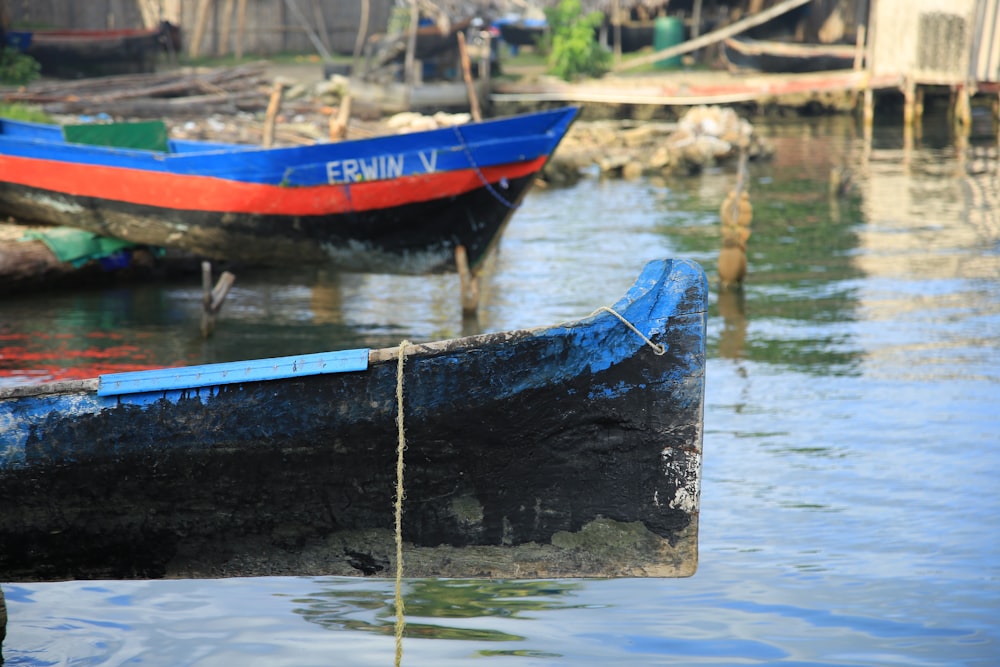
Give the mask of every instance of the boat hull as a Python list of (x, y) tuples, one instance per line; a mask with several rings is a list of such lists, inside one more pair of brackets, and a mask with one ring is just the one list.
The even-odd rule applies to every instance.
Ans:
[(768, 73), (804, 73), (853, 69), (855, 54), (854, 47), (846, 45), (835, 45), (790, 43), (771, 41), (730, 38), (723, 41), (723, 54), (732, 70), (750, 70)]
[(21, 220), (66, 225), (140, 244), (179, 248), (205, 257), (259, 264), (327, 264), (341, 270), (419, 274), (455, 270), (454, 248), (463, 245), (473, 268), (480, 263), (572, 122), (576, 109), (564, 109), (409, 135), (300, 147), (274, 149), (171, 141), (172, 153), (68, 144), (51, 127), (3, 122), (22, 135), (0, 135), (0, 211)]
[[(648, 343), (608, 311), (556, 327), (493, 334), (405, 347), (402, 380), (405, 462), (402, 534), (407, 575), (510, 577), (599, 576), (689, 576), (695, 569), (704, 387), (705, 279), (698, 265), (682, 261), (651, 262), (631, 292), (613, 308), (650, 339)], [(287, 378), (101, 395), (85, 380), (53, 387), (0, 391), (0, 504), (0, 580), (50, 580), (70, 578), (199, 577), (293, 574), (388, 576), (394, 575), (393, 501), (399, 433), (397, 427), (398, 349), (370, 351), (366, 370)], [(99, 386), (116, 390), (113, 377)]]
[(159, 53), (164, 50), (166, 36), (163, 28), (96, 31), (70, 30), (34, 31), (25, 52), (38, 62), (43, 75), (64, 78), (72, 78), (154, 72)]

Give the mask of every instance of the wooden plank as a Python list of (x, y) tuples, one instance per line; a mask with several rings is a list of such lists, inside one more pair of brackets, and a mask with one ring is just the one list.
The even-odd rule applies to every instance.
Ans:
[(803, 5), (807, 4), (812, 0), (787, 0), (762, 12), (700, 37), (666, 49), (661, 50), (651, 54), (625, 62), (612, 68), (614, 72), (627, 70), (691, 52), (715, 43), (753, 27), (764, 23), (778, 16)]
[(187, 367), (108, 374), (99, 377), (98, 396), (105, 396), (195, 388), (247, 382), (254, 382), (294, 377), (366, 370), (368, 366), (369, 349), (350, 350)]

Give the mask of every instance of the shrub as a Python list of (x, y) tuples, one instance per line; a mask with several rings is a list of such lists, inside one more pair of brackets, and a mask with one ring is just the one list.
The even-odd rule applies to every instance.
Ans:
[(595, 11), (583, 16), (580, 0), (560, 0), (559, 5), (545, 9), (551, 37), (551, 46), (548, 53), (549, 72), (567, 81), (577, 79), (583, 76), (599, 76), (607, 71), (612, 55), (597, 41), (596, 30), (603, 21), (602, 13)]
[(8, 85), (24, 85), (39, 77), (40, 64), (32, 57), (22, 53), (15, 48), (7, 46), (0, 53), (0, 83)]

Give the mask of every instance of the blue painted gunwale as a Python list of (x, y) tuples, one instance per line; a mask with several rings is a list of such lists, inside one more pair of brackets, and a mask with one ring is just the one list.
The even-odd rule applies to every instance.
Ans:
[(393, 158), (402, 159), (401, 176), (497, 166), (528, 161), (549, 154), (575, 116), (576, 108), (565, 108), (484, 121), (429, 131), (305, 146), (265, 148), (259, 146), (210, 142), (169, 140), (170, 153), (66, 143), (59, 126), (0, 119), (0, 161), (6, 156), (59, 163), (99, 166), (177, 175), (204, 176), (245, 183), (304, 187), (330, 184), (327, 164), (347, 160), (368, 161)]
[[(416, 412), (461, 411), (464, 404), (505, 400), (528, 391), (564, 383), (578, 377), (596, 376), (648, 349), (648, 345), (611, 313), (599, 311), (581, 320), (546, 327), (414, 345), (406, 353), (409, 368), (429, 364), (433, 370), (409, 385), (407, 401)], [(115, 394), (114, 377), (103, 383), (99, 378), (0, 390), (0, 469), (27, 464), (25, 447), (31, 433), (40, 423), (54, 419), (75, 419), (128, 405), (151, 411), (162, 411), (169, 404), (196, 398), (211, 410), (212, 401), (224, 391), (247, 391), (253, 387), (279, 387), (285, 382), (302, 380), (293, 373), (276, 373), (268, 380), (261, 369), (257, 378), (246, 382), (232, 378), (231, 371), (249, 366), (263, 369), (274, 365), (272, 359), (209, 366), (203, 382), (196, 379), (204, 366), (124, 373), (128, 391)], [(688, 292), (706, 290), (704, 273), (696, 263), (678, 260), (649, 262), (625, 296), (611, 307), (654, 341), (668, 329), (671, 320), (693, 315), (704, 321), (704, 311), (686, 312), (680, 305), (701, 303)], [(588, 400), (620, 397), (649, 386), (673, 382), (703, 364), (704, 330), (700, 340), (681, 352), (685, 361), (652, 376), (616, 385), (597, 383), (590, 387)], [(360, 354), (367, 352), (367, 373), (388, 369), (394, 373), (397, 348), (371, 351), (347, 351), (344, 364), (361, 366)], [(543, 365), (506, 374), (505, 366), (514, 367), (520, 344), (529, 339), (540, 357), (549, 361)], [(353, 419), (365, 411), (388, 412), (395, 393), (380, 397), (378, 407), (352, 396), (344, 396)], [(57, 458), (71, 453), (75, 461), (87, 456), (87, 446), (100, 447), (100, 443), (52, 443), (51, 455)], [(485, 365), (495, 369), (470, 384), (459, 371), (461, 367)], [(212, 447), (212, 434), (205, 434), (204, 441), (183, 443), (195, 447)], [(312, 354), (307, 358), (321, 361), (341, 352)], [(299, 357), (285, 357), (282, 362), (286, 370)], [(168, 448), (182, 443), (172, 441), (159, 445)], [(272, 417), (261, 413), (263, 422)], [(128, 449), (129, 442), (116, 445)]]

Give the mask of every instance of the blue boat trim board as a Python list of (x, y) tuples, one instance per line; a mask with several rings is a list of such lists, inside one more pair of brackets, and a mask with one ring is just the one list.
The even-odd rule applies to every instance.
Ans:
[[(98, 378), (0, 389), (0, 580), (298, 575), (392, 576), (395, 550), (392, 512), (397, 446), (399, 346), (109, 375)], [(707, 285), (703, 269), (687, 259), (650, 261), (621, 300), (582, 319), (547, 326), (408, 345), (404, 348), (405, 499), (402, 530), (407, 575), (426, 577), (690, 576), (696, 570), (703, 416)]]
[(365, 370), (368, 365), (368, 348), (331, 352), (186, 367), (106, 374), (99, 377), (98, 396), (106, 396), (133, 393), (154, 392), (255, 381), (262, 381), (321, 374)]
[(64, 225), (139, 244), (180, 248), (206, 257), (264, 264), (325, 264), (344, 270), (415, 274), (455, 270), (454, 250), (462, 244), (474, 269), (497, 242), (503, 228), (573, 122), (577, 109), (569, 107), (408, 134), (305, 146), (266, 148), (260, 146), (169, 140), (165, 151), (68, 142), (59, 126), (0, 119), (0, 213), (22, 220)]

